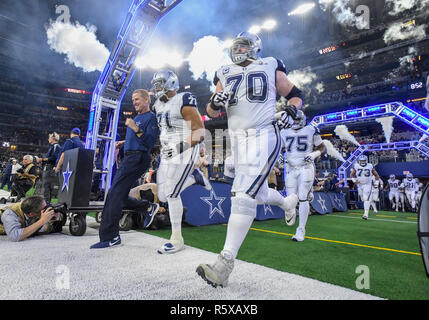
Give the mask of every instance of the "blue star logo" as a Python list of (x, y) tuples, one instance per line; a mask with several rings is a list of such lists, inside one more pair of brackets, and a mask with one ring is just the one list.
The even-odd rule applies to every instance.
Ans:
[(274, 211), (273, 213), (271, 206), (269, 205), (264, 204), (264, 213), (266, 216), (268, 211), (269, 212), (272, 214), (270, 215), (274, 215)]
[(69, 180), (73, 172), (74, 171), (70, 171), (69, 166), (69, 161), (67, 165), (66, 171), (63, 171), (63, 178), (64, 178), (62, 187), (61, 192), (66, 188), (68, 193), (69, 189)]
[(327, 200), (322, 199), (321, 195), (319, 193), (318, 198), (318, 200), (317, 200), (321, 206), (322, 210), (327, 211), (327, 207), (325, 205), (325, 201)]
[(342, 202), (340, 198), (336, 195), (334, 197), (334, 201), (337, 205), (338, 208), (343, 209)]
[(214, 214), (219, 213), (224, 219), (225, 217), (222, 207), (221, 206), (226, 197), (217, 197), (213, 189), (211, 189), (209, 197), (201, 197), (199, 198), (210, 206), (209, 218), (211, 219), (212, 218)]

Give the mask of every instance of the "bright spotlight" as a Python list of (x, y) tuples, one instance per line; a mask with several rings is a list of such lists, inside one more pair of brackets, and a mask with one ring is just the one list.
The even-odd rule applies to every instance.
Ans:
[(252, 26), (248, 31), (248, 32), (253, 34), (257, 34), (261, 31), (261, 27), (256, 25)]
[(146, 65), (143, 58), (139, 57), (138, 58), (137, 57), (135, 61), (134, 65), (135, 63), (136, 68), (140, 69), (144, 69), (146, 66)]
[(275, 20), (271, 19), (266, 21), (265, 21), (263, 25), (261, 27), (262, 29), (271, 30), (277, 25), (277, 22)]
[(288, 13), (288, 16), (295, 15), (299, 15), (304, 14), (309, 11), (316, 6), (315, 5), (314, 3), (306, 3), (299, 6), (294, 10), (292, 12)]

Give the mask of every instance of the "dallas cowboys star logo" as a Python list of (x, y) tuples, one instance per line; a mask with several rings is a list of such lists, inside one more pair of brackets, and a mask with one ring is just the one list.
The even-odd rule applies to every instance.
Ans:
[(323, 173), (324, 177), (327, 178), (325, 177), (329, 176), (329, 171), (325, 170)]
[(334, 202), (336, 203), (338, 208), (341, 209), (343, 209), (342, 201), (341, 200), (336, 193), (334, 197)]
[(318, 201), (322, 208), (322, 210), (323, 210), (327, 211), (327, 207), (325, 205), (325, 201), (327, 200), (322, 199), (321, 195), (319, 193), (318, 198), (318, 200), (316, 201)]
[(269, 205), (264, 204), (264, 213), (266, 216), (268, 211), (269, 212), (272, 214), (270, 215), (274, 215), (274, 211), (273, 213), (271, 206)]
[(219, 213), (224, 219), (225, 217), (222, 207), (221, 206), (226, 197), (217, 197), (213, 189), (211, 189), (209, 197), (201, 197), (199, 198), (210, 206), (209, 219), (211, 219), (212, 218), (214, 214)]
[(61, 192), (66, 188), (68, 193), (69, 189), (69, 180), (73, 172), (69, 170), (69, 162), (68, 162), (66, 170), (62, 173), (64, 178), (62, 187)]

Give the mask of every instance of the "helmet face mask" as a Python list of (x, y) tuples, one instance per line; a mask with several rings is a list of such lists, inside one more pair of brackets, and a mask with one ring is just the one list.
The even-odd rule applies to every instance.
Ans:
[(362, 167), (366, 166), (368, 162), (368, 158), (364, 155), (360, 157), (359, 158), (359, 163)]
[(179, 83), (177, 75), (173, 72), (165, 69), (155, 73), (151, 82), (152, 86), (151, 90), (153, 93), (156, 99), (163, 97), (168, 100), (167, 91), (177, 91), (179, 88)]
[(392, 181), (395, 180), (395, 175), (391, 174), (390, 177), (390, 178)]
[(298, 110), (297, 113), (296, 118), (298, 118), (294, 120), (294, 124), (292, 125), (292, 129), (297, 130), (301, 129), (302, 128), (306, 125), (306, 117), (303, 111), (302, 110)]
[(262, 43), (260, 38), (256, 34), (252, 34), (247, 32), (241, 32), (233, 41), (233, 43), (230, 49), (230, 58), (234, 64), (240, 64), (247, 60), (255, 61), (261, 56), (262, 50)]
[(407, 180), (411, 181), (413, 179), (413, 175), (410, 173), (408, 173), (406, 177), (407, 179)]

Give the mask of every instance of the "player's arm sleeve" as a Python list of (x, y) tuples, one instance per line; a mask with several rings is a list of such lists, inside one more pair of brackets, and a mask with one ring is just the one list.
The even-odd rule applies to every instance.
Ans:
[(218, 75), (217, 71), (216, 71), (214, 76), (213, 83), (216, 87), (217, 85), (220, 80), (218, 76)]
[(15, 213), (10, 209), (6, 209), (4, 213), (2, 214), (1, 219), (6, 233), (10, 240), (14, 242), (18, 242), (19, 241), (24, 230), (22, 227), (20, 222)]
[(182, 101), (181, 112), (183, 108), (184, 107), (194, 107), (198, 109), (197, 99), (196, 96), (188, 92), (187, 91), (184, 95), (183, 93)]

